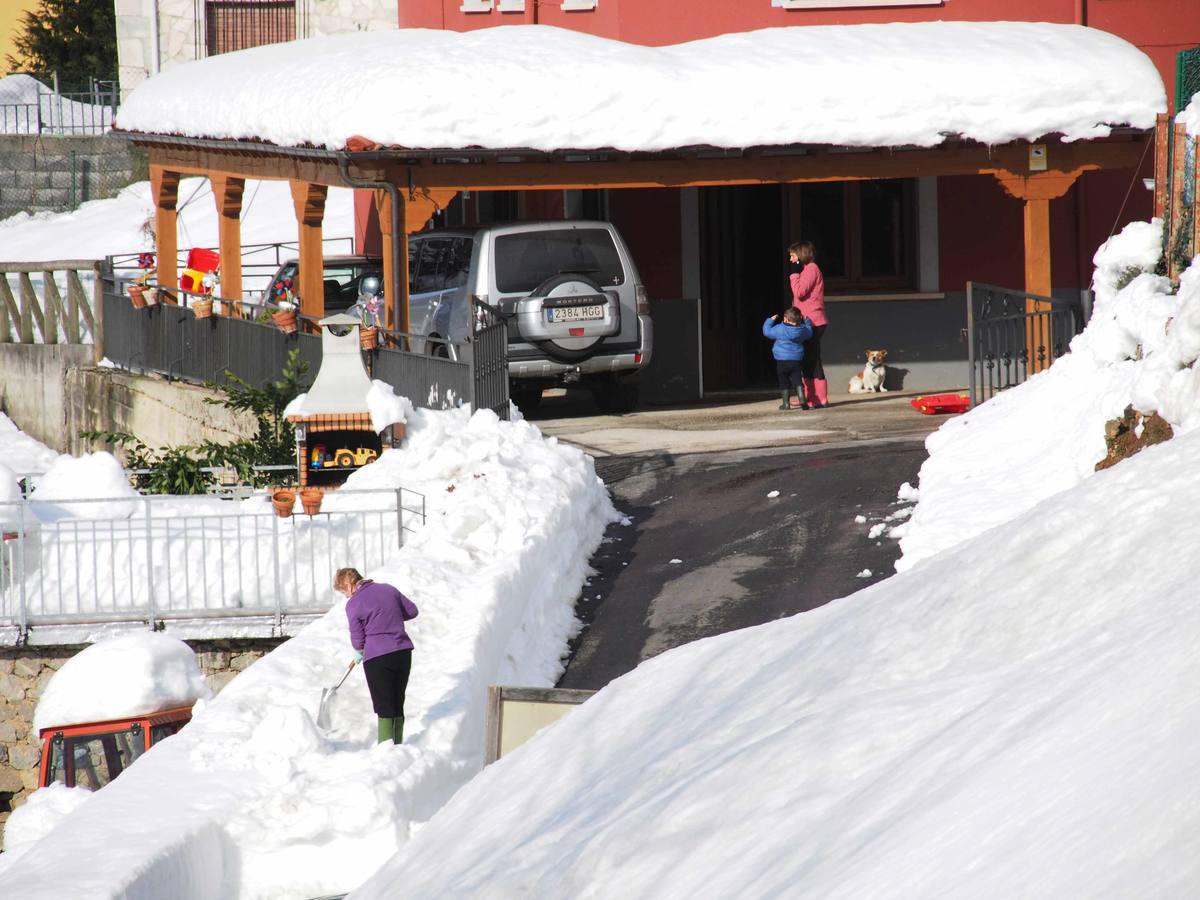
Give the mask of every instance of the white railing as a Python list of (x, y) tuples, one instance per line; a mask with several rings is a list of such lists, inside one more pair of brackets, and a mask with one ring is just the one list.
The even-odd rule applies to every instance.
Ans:
[(18, 642), (37, 627), (143, 621), (154, 628), (171, 619), (229, 619), (310, 615), (325, 612), (332, 602), (332, 580), (335, 569), (350, 565), (365, 571), (384, 563), (403, 543), (406, 535), (424, 524), (424, 496), (401, 488), (388, 490), (326, 492), (321, 511), (312, 517), (297, 511), (288, 518), (277, 517), (264, 493), (245, 499), (191, 498), (156, 496), (109, 500), (25, 500), (0, 504), (0, 627), (15, 631)]

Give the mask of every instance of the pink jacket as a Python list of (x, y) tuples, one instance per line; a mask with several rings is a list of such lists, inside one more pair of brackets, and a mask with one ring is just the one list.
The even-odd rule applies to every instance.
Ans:
[(823, 277), (817, 265), (810, 262), (804, 266), (801, 272), (791, 274), (789, 279), (793, 297), (793, 305), (816, 326), (828, 325), (828, 321), (825, 310)]

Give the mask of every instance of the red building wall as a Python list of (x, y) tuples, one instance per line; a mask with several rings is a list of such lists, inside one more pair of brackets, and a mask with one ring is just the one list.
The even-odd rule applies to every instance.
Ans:
[(524, 13), (461, 13), (462, 0), (398, 0), (398, 20), (401, 27), (429, 27), (464, 31), (506, 24), (527, 24), (535, 21), (644, 45), (672, 44), (727, 33), (779, 26), (934, 21), (1035, 21), (1085, 24), (1117, 34), (1145, 51), (1157, 65), (1170, 94), (1173, 90), (1176, 51), (1200, 44), (1200, 0), (951, 0), (935, 5), (790, 10), (772, 7), (771, 0), (598, 0), (596, 10), (565, 12), (560, 9), (561, 0), (545, 1), (526, 0)]

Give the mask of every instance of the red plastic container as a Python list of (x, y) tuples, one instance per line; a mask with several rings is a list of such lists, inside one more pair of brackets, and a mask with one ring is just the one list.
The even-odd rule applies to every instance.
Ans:
[(927, 415), (948, 414), (960, 414), (970, 409), (970, 399), (968, 395), (953, 393), (931, 395), (914, 397), (909, 403), (920, 412)]
[(214, 272), (218, 270), (220, 259), (218, 252), (210, 249), (202, 248), (192, 248), (188, 252), (185, 268), (197, 270), (203, 272)]

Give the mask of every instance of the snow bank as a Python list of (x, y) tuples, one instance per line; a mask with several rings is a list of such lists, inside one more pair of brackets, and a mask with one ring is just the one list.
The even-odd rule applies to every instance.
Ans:
[(1122, 39), (1098, 29), (1041, 23), (983, 22), (932, 22), (772, 28), (664, 47), (643, 47), (543, 25), (487, 28), (464, 33), (416, 29), (325, 36), (224, 54), (173, 68), (140, 84), (118, 112), (119, 129), (218, 138), (261, 138), (283, 146), (315, 145), (340, 150), (357, 134), (382, 144), (413, 148), (493, 148), (662, 150), (703, 145), (734, 148), (797, 143), (859, 146), (938, 145), (950, 134), (991, 144), (1060, 132), (1068, 140), (1108, 135), (1112, 123), (1149, 129), (1167, 104), (1162, 82), (1150, 58)]
[(38, 473), (46, 471), (59, 456), (57, 452), (19, 430), (7, 415), (0, 413), (0, 456), (9, 469), (20, 476), (30, 473)]
[[(99, 259), (109, 255), (153, 250), (153, 245), (142, 227), (154, 212), (148, 180), (127, 186), (114, 198), (84, 202), (74, 213), (20, 213), (0, 222), (0, 253), (5, 261), (40, 261), (52, 258)], [(293, 202), (287, 181), (247, 181), (244, 192), (241, 229), (243, 245), (297, 241), (297, 234)], [(210, 182), (203, 178), (185, 178), (179, 184), (178, 239), (180, 248), (218, 247), (218, 217)], [(329, 188), (322, 228), (325, 239), (344, 239), (327, 245), (328, 252), (352, 253), (350, 239), (354, 233), (353, 193), (350, 189)], [(249, 288), (261, 289), (275, 270), (275, 250), (271, 249), (243, 255), (244, 277)], [(15, 275), (9, 285), (16, 291)]]
[[(489, 411), (417, 412), (409, 417), (406, 443), (350, 477), (348, 488), (404, 485), (425, 495), (428, 522), (388, 563), (367, 576), (399, 586), (417, 603), (421, 615), (409, 625), (416, 647), (406, 707), (406, 744), (376, 746), (375, 723), (361, 669), (355, 669), (337, 695), (328, 734), (313, 725), (322, 688), (336, 684), (351, 658), (343, 601), (320, 620), (246, 670), (211, 701), (199, 705), (189, 728), (159, 745), (36, 845), (5, 874), (5, 892), (29, 898), (64, 896), (307, 897), (352, 888), (374, 870), (482, 766), (486, 687), (498, 683), (550, 686), (558, 679), (568, 639), (579, 627), (572, 610), (592, 553), (615, 513), (588, 457), (521, 422), (503, 423)], [(121, 841), (112, 841), (113, 822), (120, 822)]]
[[(1175, 897), (1189, 895), (1200, 880), (1200, 757), (1200, 700), (1189, 686), (1200, 683), (1200, 606), (1194, 602), (1200, 563), (1189, 527), (1200, 500), (1200, 432), (1193, 431), (1145, 451), (1031, 508), (1008, 523), (842, 600), (792, 618), (686, 645), (647, 661), (473, 780), (351, 898), (597, 897)], [(1003, 443), (1005, 420), (976, 424)], [(1060, 435), (1029, 434), (1044, 449)], [(1080, 407), (1065, 406), (1059, 419), (1072, 419)]]
[(946, 423), (925, 442), (930, 455), (920, 470), (920, 500), (900, 545), (903, 555), (895, 566), (900, 572), (956, 544), (1009, 521), (1043, 501), (1093, 476), (1095, 464), (1105, 457), (1104, 425), (1131, 404), (1144, 413), (1158, 412), (1181, 434), (1200, 425), (1200, 372), (1193, 364), (1200, 352), (1200, 261), (1183, 274), (1178, 293), (1171, 294), (1168, 279), (1152, 274), (1161, 254), (1162, 222), (1149, 223), (1132, 223), (1096, 251), (1093, 316), (1084, 332), (1073, 340), (1070, 351), (1047, 371)]
[(372, 426), (376, 432), (381, 432), (390, 425), (405, 423), (415, 410), (408, 398), (397, 396), (392, 386), (375, 378), (366, 397), (367, 406), (371, 416)]
[[(38, 480), (30, 496), (37, 517), (46, 520), (67, 516), (82, 518), (121, 518), (131, 516), (136, 510), (141, 496), (130, 484), (123, 468), (113, 455), (105, 450), (74, 457), (65, 454), (58, 457)], [(63, 503), (52, 502), (67, 500), (90, 501), (94, 502)], [(135, 501), (131, 502), (101, 502), (97, 501)]]
[[(9, 504), (18, 502), (22, 499), (22, 495), (17, 474), (6, 465), (0, 462), (0, 504)], [(10, 517), (10, 510), (0, 506), (0, 521), (7, 521)]]
[(12, 864), (8, 854), (20, 853), (50, 832), (58, 823), (92, 796), (92, 792), (84, 787), (69, 788), (57, 782), (33, 792), (7, 819), (4, 830), (4, 854), (2, 858), (6, 866)]
[(1200, 137), (1200, 93), (1192, 97), (1188, 105), (1182, 112), (1177, 115), (1175, 120), (1177, 124), (1184, 124), (1189, 135), (1193, 137)]
[(35, 711), (33, 725), (35, 733), (46, 727), (104, 721), (185, 706), (211, 695), (191, 649), (182, 640), (159, 633), (136, 633), (99, 641), (86, 648), (66, 662), (47, 684)]

